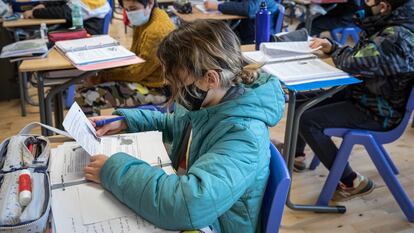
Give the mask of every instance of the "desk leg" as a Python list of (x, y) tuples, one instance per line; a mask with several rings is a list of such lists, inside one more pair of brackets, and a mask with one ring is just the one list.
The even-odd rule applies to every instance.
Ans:
[(26, 80), (24, 74), (20, 72), (18, 72), (19, 86), (20, 97), (21, 113), (22, 116), (26, 116), (27, 115), (25, 102), (26, 98), (25, 99), (26, 95), (25, 84)]
[[(41, 72), (40, 72), (36, 75), (37, 83), (38, 96), (40, 119), (41, 123), (46, 124), (47, 124), (45, 110), (46, 112), (45, 106), (44, 87), (44, 79)], [(42, 135), (47, 136), (47, 132), (48, 133), (46, 129), (42, 128)]]
[[(297, 110), (295, 109), (296, 95), (294, 91), (289, 91), (289, 103), (287, 119), (286, 128), (285, 139), (284, 156), (287, 162), (288, 169), (292, 178), (292, 174), (295, 157), (296, 148), (300, 119), (303, 113), (308, 109), (314, 106), (324, 100), (331, 97), (336, 93), (345, 88), (345, 86), (341, 86), (332, 88), (323, 94), (308, 101), (301, 105)], [(290, 199), (290, 189), (288, 195), (286, 202), (286, 205), (293, 210), (310, 211), (322, 213), (345, 213), (347, 209), (343, 206), (300, 205), (292, 203)]]
[(311, 31), (313, 18), (311, 14), (310, 7), (309, 3), (307, 6), (306, 4), (306, 8), (305, 17), (306, 17), (305, 22), (305, 27), (309, 34), (310, 36)]
[[(96, 73), (96, 71), (88, 71), (77, 77), (72, 78), (64, 83), (50, 89), (48, 95), (46, 96), (45, 103), (44, 102), (46, 111), (45, 116), (47, 124), (52, 126), (53, 124), (51, 109), (52, 109), (52, 100), (57, 98), (56, 96), (60, 96), (59, 99), (62, 96), (61, 93), (70, 86)], [(61, 125), (63, 117), (63, 103), (60, 102), (62, 101), (56, 101), (55, 105), (57, 105), (55, 109), (56, 113), (54, 115), (58, 117), (55, 120), (56, 125), (54, 126), (58, 128), (63, 126), (61, 126)]]
[(63, 98), (62, 92), (60, 92), (55, 95), (54, 105), (55, 123), (55, 127), (59, 129), (63, 130), (63, 125), (62, 127), (63, 119), (63, 113), (64, 109)]

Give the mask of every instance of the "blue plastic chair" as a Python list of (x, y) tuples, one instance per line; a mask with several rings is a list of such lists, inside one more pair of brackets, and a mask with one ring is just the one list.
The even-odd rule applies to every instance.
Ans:
[(410, 118), (414, 108), (414, 89), (413, 87), (406, 107), (405, 114), (400, 124), (395, 128), (386, 132), (382, 132), (341, 128), (335, 128), (325, 129), (324, 133), (329, 136), (341, 137), (343, 140), (338, 152), (337, 156), (330, 170), (330, 172), (319, 197), (317, 201), (317, 205), (327, 205), (335, 190), (351, 153), (353, 146), (357, 144), (364, 145), (371, 159), (397, 202), (409, 221), (414, 223), (414, 206), (395, 175), (398, 171), (388, 154), (383, 146), (396, 140), (401, 136), (409, 123)]
[(279, 152), (274, 145), (270, 142), (270, 150), (271, 154), (270, 163), (269, 167), (270, 171), (269, 177), (263, 201), (261, 210), (262, 218), (262, 232), (267, 233), (275, 233), (279, 232), (279, 228), (281, 221), (283, 215), (284, 207), (291, 182), (291, 179), (285, 162), (283, 158)]
[(109, 6), (110, 4), (111, 9), (107, 14), (104, 19), (104, 28), (103, 32), (104, 34), (108, 34), (109, 32), (109, 28), (112, 18), (114, 6), (113, 7), (113, 2), (112, 0), (108, 0)]
[(284, 19), (285, 13), (285, 7), (281, 4), (279, 2), (278, 9), (275, 25), (275, 33), (277, 33), (282, 32)]
[[(330, 34), (333, 40), (342, 45), (345, 45), (349, 36), (351, 36), (353, 40), (355, 43), (356, 45), (359, 41), (359, 34), (361, 30), (359, 27), (355, 26), (352, 27), (336, 28), (330, 31)], [(340, 35), (340, 38), (337, 36)]]

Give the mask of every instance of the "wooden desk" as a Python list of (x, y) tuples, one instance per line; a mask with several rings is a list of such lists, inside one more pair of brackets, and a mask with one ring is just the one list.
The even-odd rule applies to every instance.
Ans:
[(25, 60), (23, 61), (19, 67), (19, 72), (28, 72), (49, 71), (60, 70), (69, 69), (73, 69), (75, 68), (70, 62), (67, 58), (62, 55), (54, 48), (53, 48), (46, 58), (41, 59)]
[(243, 19), (247, 17), (243, 16), (235, 15), (224, 14), (208, 13), (204, 13), (199, 10), (193, 6), (191, 14), (182, 14), (177, 12), (175, 8), (170, 8), (175, 15), (181, 20), (185, 22), (190, 22), (194, 21), (198, 19), (204, 19), (223, 20), (228, 20)]
[(62, 24), (66, 23), (66, 20), (64, 19), (17, 19), (19, 20), (11, 21), (4, 21), (3, 23), (3, 27), (11, 29), (12, 28), (18, 28), (34, 26), (39, 26), (43, 23), (47, 24), (45, 25), (58, 24)]

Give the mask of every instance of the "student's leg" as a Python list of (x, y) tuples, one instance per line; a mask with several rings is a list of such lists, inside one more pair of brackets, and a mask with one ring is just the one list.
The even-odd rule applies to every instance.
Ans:
[[(298, 135), (296, 148), (295, 153), (295, 157), (296, 157), (294, 165), (294, 169), (296, 172), (300, 172), (305, 170), (306, 168), (305, 155), (306, 157), (305, 151), (306, 143), (304, 139), (299, 135)], [(321, 90), (319, 91), (312, 91), (299, 93), (297, 96), (297, 102), (296, 107), (298, 107), (305, 102), (316, 97), (320, 95), (325, 91)], [(342, 101), (344, 101), (347, 94), (346, 95), (347, 91), (346, 89), (342, 91), (337, 93), (333, 96), (332, 97), (325, 100), (313, 107), (314, 108), (315, 108), (329, 104), (336, 103)]]
[[(304, 113), (300, 123), (299, 130), (301, 136), (315, 153), (323, 164), (330, 170), (338, 152), (338, 149), (331, 139), (323, 133), (324, 129), (329, 128), (345, 128), (366, 129), (380, 131), (384, 130), (381, 124), (375, 121), (368, 115), (358, 109), (353, 103), (346, 101), (330, 104), (329, 104), (311, 109)], [(340, 181), (347, 187), (352, 187), (355, 185), (354, 181), (357, 175), (347, 163)], [(365, 179), (366, 185), (371, 185), (369, 191), (371, 191), (373, 187), (372, 182), (367, 179)], [(369, 190), (356, 190), (360, 193), (353, 193), (351, 195), (358, 194)]]
[[(310, 35), (313, 36), (317, 36), (321, 33), (325, 31), (329, 31), (335, 28), (341, 27), (345, 27), (349, 26), (354, 25), (353, 20), (353, 16), (354, 12), (350, 7), (345, 4), (338, 4), (338, 6), (331, 10), (325, 15), (321, 15), (313, 20)], [(304, 27), (304, 24), (297, 27)]]

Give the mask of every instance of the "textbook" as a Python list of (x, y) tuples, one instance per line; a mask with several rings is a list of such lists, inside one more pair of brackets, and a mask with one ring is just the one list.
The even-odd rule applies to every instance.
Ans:
[(135, 54), (119, 44), (119, 42), (107, 35), (101, 35), (88, 38), (69, 40), (55, 42), (55, 45), (58, 51), (63, 55), (68, 58), (73, 65), (80, 70), (86, 71), (91, 70), (96, 70), (129, 65), (144, 62), (144, 60), (136, 56)]
[(313, 49), (309, 48), (309, 42), (305, 41), (301, 42), (280, 42), (262, 43), (259, 51), (245, 52), (243, 54), (247, 60), (264, 65), (262, 66), (262, 70), (279, 78), (284, 83), (287, 85), (295, 85), (314, 82), (340, 79), (352, 77), (349, 74), (337, 68), (326, 63), (313, 54), (313, 53), (320, 48)]
[(40, 58), (45, 56), (48, 52), (49, 51), (46, 44), (46, 41), (42, 39), (35, 39), (31, 40), (27, 40), (16, 42), (12, 44), (3, 47), (1, 53), (0, 58), (17, 58), (19, 60), (26, 58), (38, 57)]

